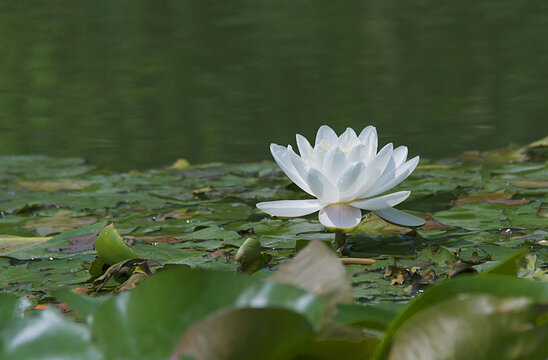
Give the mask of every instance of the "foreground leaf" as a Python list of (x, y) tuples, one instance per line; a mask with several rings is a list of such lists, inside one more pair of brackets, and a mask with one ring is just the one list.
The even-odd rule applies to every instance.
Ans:
[(353, 294), (351, 285), (347, 277), (345, 269), (334, 252), (330, 249), (321, 241), (317, 240), (313, 240), (304, 248), (299, 252), (291, 262), (280, 267), (277, 273), (266, 280), (273, 282), (290, 284), (308, 291), (323, 299), (328, 307), (328, 316), (333, 315), (336, 311), (335, 304), (342, 303), (353, 303)]
[(484, 294), (502, 298), (513, 297), (526, 297), (539, 302), (544, 302), (548, 301), (548, 283), (544, 283), (525, 279), (517, 279), (503, 275), (487, 274), (482, 275), (458, 277), (447, 281), (429, 289), (422, 296), (417, 298), (412, 302), (397, 316), (388, 329), (384, 338), (376, 353), (376, 359), (385, 359), (395, 334), (408, 320), (425, 309), (438, 303), (449, 300), (461, 294)]
[(302, 351), (296, 359), (299, 360), (318, 360), (357, 359), (364, 360), (371, 359), (377, 346), (379, 341), (373, 338), (367, 338), (359, 341), (355, 341), (347, 339), (317, 339), (308, 344)]
[(0, 326), (6, 321), (13, 318), (22, 318), (25, 311), (29, 308), (34, 305), (34, 302), (26, 298), (20, 298), (16, 296), (4, 293), (0, 293)]
[(521, 359), (538, 360), (545, 359), (548, 354), (548, 323), (538, 324), (539, 316), (548, 316), (547, 310), (535, 305), (529, 298), (510, 298), (502, 299), (491, 296), (472, 296), (470, 297), (450, 300), (431, 307), (420, 313), (405, 323), (396, 334), (390, 351), (389, 360), (495, 359), (504, 360)]
[(278, 360), (291, 359), (314, 337), (314, 332), (309, 322), (302, 316), (292, 311), (284, 309), (261, 309), (246, 308), (242, 309), (234, 309), (211, 315), (196, 323), (187, 330), (171, 360), (175, 360), (186, 354), (196, 360), (208, 360), (212, 359), (225, 360), (253, 360), (257, 359), (268, 360)]
[(46, 309), (31, 317), (23, 319), (13, 319), (4, 324), (0, 329), (0, 358), (4, 360), (43, 359), (70, 360), (76, 359), (89, 360), (103, 358), (91, 345), (91, 336), (87, 328), (66, 318), (54, 310)]
[(59, 210), (54, 216), (28, 221), (25, 226), (26, 229), (35, 230), (41, 236), (46, 236), (63, 232), (68, 230), (91, 225), (97, 222), (97, 218), (92, 216), (76, 217), (71, 217), (72, 212), (68, 210)]
[(256, 308), (274, 308), (291, 310), (305, 317), (315, 331), (320, 328), (324, 307), (323, 303), (313, 295), (288, 285), (266, 283), (247, 277), (235, 274), (192, 269), (183, 269), (159, 273), (143, 281), (134, 291), (123, 293), (110, 300), (96, 312), (92, 326), (92, 331), (98, 345), (113, 358), (163, 359), (167, 357), (176, 346), (184, 332), (195, 322), (220, 309)]

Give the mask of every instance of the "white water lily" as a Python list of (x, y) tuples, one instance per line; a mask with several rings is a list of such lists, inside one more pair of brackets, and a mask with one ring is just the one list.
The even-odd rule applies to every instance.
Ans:
[(257, 208), (273, 216), (286, 217), (299, 217), (319, 211), (319, 221), (330, 230), (347, 231), (357, 226), (362, 218), (362, 210), (372, 211), (380, 217), (389, 222), (404, 226), (416, 227), (426, 223), (423, 219), (392, 208), (409, 197), (411, 191), (401, 191), (378, 196), (398, 185), (412, 173), (418, 164), (419, 156), (407, 161), (408, 149), (404, 145), (393, 149), (393, 144), (389, 143), (377, 152), (378, 141), (376, 127), (368, 126), (358, 135), (349, 127), (340, 137), (328, 126), (324, 125), (318, 130), (314, 148), (306, 138), (297, 133), (296, 138), (300, 156), (296, 154), (290, 144), (286, 147), (271, 143), (270, 149), (274, 159), (287, 176), (300, 188), (315, 198), (307, 200), (286, 200), (258, 203)]

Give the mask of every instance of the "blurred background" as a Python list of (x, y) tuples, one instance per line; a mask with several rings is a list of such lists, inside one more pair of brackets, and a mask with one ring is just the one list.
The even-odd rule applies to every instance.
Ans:
[(544, 0), (462, 0), (458, 1), (334, 0), (169, 0), (20, 1), (0, 0), (0, 155), (37, 154), (86, 157), (93, 164), (117, 170), (142, 169), (166, 165), (183, 156), (193, 163), (218, 161), (243, 162), (270, 159), (268, 143), (295, 144), (295, 132), (313, 139), (318, 126), (329, 123), (338, 133), (351, 126), (358, 131), (370, 123), (378, 127), (381, 145), (390, 142), (409, 146), (410, 154), (435, 159), (456, 155), (465, 150), (479, 150), (530, 142), (548, 134), (548, 3)]

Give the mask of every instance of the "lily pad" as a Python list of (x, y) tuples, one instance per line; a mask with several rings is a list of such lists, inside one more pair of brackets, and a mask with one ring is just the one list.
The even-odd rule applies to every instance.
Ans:
[[(200, 270), (178, 270), (160, 273), (144, 281), (132, 293), (124, 293), (110, 300), (95, 313), (92, 330), (99, 346), (114, 357), (133, 358), (137, 357), (154, 358), (166, 358), (177, 345), (181, 337), (191, 324), (218, 310), (231, 308), (236, 309), (249, 307), (254, 308), (274, 308), (291, 310), (304, 316), (314, 329), (318, 329), (324, 309), (323, 303), (312, 295), (287, 285), (265, 283), (249, 278), (227, 273), (217, 273)], [(216, 296), (209, 296), (215, 290)]]

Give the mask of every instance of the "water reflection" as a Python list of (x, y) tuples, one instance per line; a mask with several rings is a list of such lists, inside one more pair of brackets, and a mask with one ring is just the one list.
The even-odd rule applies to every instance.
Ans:
[(84, 156), (101, 165), (121, 169), (154, 167), (169, 163), (178, 157), (187, 157), (191, 162), (259, 160), (269, 158), (268, 143), (293, 143), (297, 131), (308, 137), (324, 122), (341, 132), (347, 126), (358, 129), (370, 123), (378, 126), (382, 144), (389, 141), (410, 146), (411, 153), (436, 158), (452, 155), (466, 149), (481, 149), (531, 141), (548, 133), (548, 43), (546, 37), (548, 2), (511, 0), (403, 3), (396, 1), (250, 1), (102, 1), (0, 2), (0, 154), (31, 153)]

